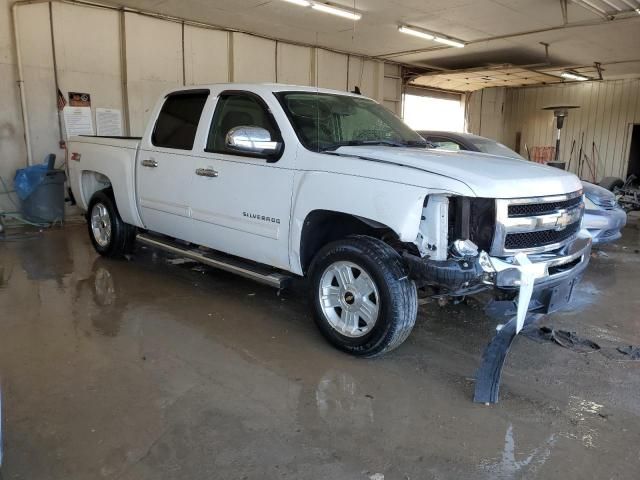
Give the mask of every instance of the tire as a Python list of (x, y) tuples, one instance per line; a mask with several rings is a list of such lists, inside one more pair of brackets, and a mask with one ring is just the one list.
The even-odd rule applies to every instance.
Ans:
[(602, 181), (598, 184), (602, 187), (608, 190), (613, 192), (614, 190), (623, 186), (624, 184), (623, 180), (617, 177), (606, 177), (602, 179)]
[(418, 303), (416, 285), (407, 277), (400, 257), (395, 250), (380, 240), (365, 236), (353, 236), (346, 239), (331, 243), (322, 248), (313, 260), (310, 270), (311, 288), (311, 298), (316, 324), (329, 342), (339, 349), (356, 356), (371, 357), (382, 355), (398, 347), (406, 340), (416, 321)]
[(96, 192), (91, 199), (87, 213), (87, 222), (89, 235), (94, 248), (100, 255), (112, 258), (119, 258), (132, 251), (135, 241), (136, 228), (123, 222), (118, 212), (112, 190), (107, 189)]

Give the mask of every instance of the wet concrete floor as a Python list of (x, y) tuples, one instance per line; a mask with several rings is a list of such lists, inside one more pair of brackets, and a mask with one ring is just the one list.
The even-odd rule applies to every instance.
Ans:
[(4, 397), (5, 461), (3, 479), (401, 479), (640, 478), (640, 362), (623, 361), (612, 352), (619, 345), (640, 344), (640, 231), (635, 223), (626, 229), (624, 239), (594, 258), (569, 311), (552, 315), (543, 324), (577, 332), (601, 344), (603, 352), (580, 354), (549, 343), (541, 344), (518, 336), (507, 360), (498, 406), (472, 404), (473, 378), (483, 349), (495, 328), (476, 304), (441, 307), (430, 303), (421, 308), (415, 331), (401, 348), (380, 360), (354, 359), (331, 348), (315, 329), (301, 284), (278, 296), (274, 290), (222, 272), (179, 261), (141, 247), (130, 261), (110, 261), (96, 256), (82, 225), (25, 237), (23, 233), (0, 243), (0, 372)]

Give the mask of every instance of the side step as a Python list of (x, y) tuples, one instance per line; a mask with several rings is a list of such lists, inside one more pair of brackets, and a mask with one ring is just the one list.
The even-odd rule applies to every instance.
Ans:
[(274, 270), (266, 266), (239, 259), (219, 252), (211, 251), (204, 252), (198, 249), (189, 248), (168, 238), (154, 236), (147, 233), (141, 233), (136, 236), (136, 240), (140, 243), (166, 251), (195, 261), (209, 266), (233, 273), (246, 278), (280, 289), (285, 288), (293, 277)]

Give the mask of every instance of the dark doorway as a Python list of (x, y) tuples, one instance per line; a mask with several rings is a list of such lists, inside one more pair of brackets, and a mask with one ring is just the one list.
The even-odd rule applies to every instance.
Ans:
[(632, 130), (632, 134), (629, 152), (628, 163), (627, 177), (630, 175), (634, 175), (640, 179), (640, 124), (634, 124)]

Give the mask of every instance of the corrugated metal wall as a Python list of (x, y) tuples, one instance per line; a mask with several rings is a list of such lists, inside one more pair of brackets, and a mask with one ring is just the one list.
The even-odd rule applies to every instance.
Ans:
[[(631, 124), (640, 122), (640, 79), (626, 79), (622, 80), (564, 84), (553, 86), (530, 87), (506, 90), (504, 100), (503, 135), (495, 137), (513, 149), (515, 145), (517, 132), (521, 132), (522, 139), (519, 153), (526, 157), (525, 146), (551, 146), (555, 144), (555, 124), (552, 112), (542, 110), (543, 107), (558, 105), (576, 105), (581, 108), (571, 110), (562, 131), (560, 158), (565, 161), (569, 161), (572, 146), (575, 140), (574, 151), (570, 169), (576, 173), (578, 152), (581, 144), (589, 159), (595, 157), (597, 170), (596, 181), (608, 175), (622, 177), (626, 174), (628, 160)], [(587, 180), (593, 180), (590, 170), (585, 163), (582, 172), (582, 177)], [(482, 108), (488, 115), (487, 105)], [(494, 105), (493, 114), (497, 113)]]
[(468, 131), (479, 135), (494, 139), (502, 139), (504, 135), (504, 116), (505, 88), (488, 88), (468, 94), (466, 100), (466, 127)]

